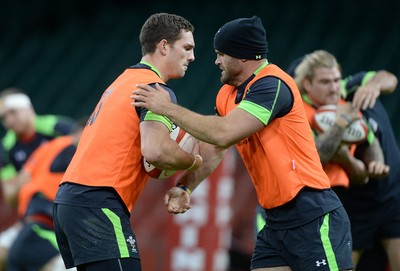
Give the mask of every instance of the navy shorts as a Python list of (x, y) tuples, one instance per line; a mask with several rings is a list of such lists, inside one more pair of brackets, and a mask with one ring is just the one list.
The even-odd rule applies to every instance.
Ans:
[(283, 230), (274, 230), (266, 226), (260, 231), (258, 235), (251, 263), (251, 270), (261, 268), (285, 266), (289, 266), (293, 271), (332, 270), (344, 270), (353, 268), (352, 259), (352, 239), (350, 229), (350, 223), (347, 214), (342, 206), (304, 225), (295, 228)]
[(105, 260), (129, 258), (134, 258), (140, 260), (139, 252), (135, 236), (132, 230), (129, 219), (123, 209), (95, 208), (83, 207), (60, 204), (54, 204), (54, 224), (55, 232), (61, 255), (67, 268)]
[(55, 236), (54, 231), (46, 226), (39, 223), (25, 223), (18, 236), (10, 248), (7, 263), (7, 270), (11, 271), (22, 270), (31, 271), (40, 270), (42, 266), (43, 266), (59, 253)]
[(373, 248), (376, 241), (381, 239), (400, 238), (400, 196), (397, 196), (389, 201), (369, 208), (361, 207), (357, 208), (350, 206), (345, 206), (350, 219), (353, 238), (353, 250), (364, 250)]

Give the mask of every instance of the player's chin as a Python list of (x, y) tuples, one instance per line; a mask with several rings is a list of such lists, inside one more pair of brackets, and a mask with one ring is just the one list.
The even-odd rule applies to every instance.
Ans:
[(173, 76), (171, 76), (171, 79), (179, 79), (184, 77), (186, 72), (187, 71), (183, 70), (177, 73)]
[(330, 96), (326, 98), (326, 100), (325, 104), (328, 105), (337, 105), (339, 102), (339, 97), (337, 96)]
[(224, 84), (229, 84), (229, 79), (223, 71), (221, 74), (221, 76), (220, 81)]

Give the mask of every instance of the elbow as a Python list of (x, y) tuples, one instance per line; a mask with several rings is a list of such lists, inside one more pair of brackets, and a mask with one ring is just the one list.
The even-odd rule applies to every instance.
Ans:
[(226, 137), (229, 133), (220, 132), (216, 134), (215, 133), (214, 138), (211, 139), (209, 143), (214, 145), (220, 148), (225, 149), (236, 143), (235, 141), (230, 138)]
[(383, 92), (387, 94), (393, 93), (397, 87), (398, 83), (398, 79), (394, 75), (392, 76), (390, 81), (387, 81), (390, 83), (385, 87), (387, 88), (382, 89)]
[(383, 89), (381, 89), (381, 92), (387, 94), (394, 92), (397, 87), (398, 83), (398, 78), (392, 73), (385, 70), (381, 70), (381, 71), (377, 72), (382, 75), (383, 78), (385, 78), (385, 83)]
[(220, 139), (222, 140), (218, 140), (215, 145), (220, 148), (223, 149), (229, 148), (229, 147), (235, 143), (228, 141), (224, 139)]
[(235, 144), (241, 142), (246, 142), (250, 140), (248, 136), (249, 136), (253, 133), (249, 133), (248, 135), (244, 135), (243, 133), (238, 131), (236, 125), (234, 126), (227, 124), (221, 124), (218, 129), (214, 129), (212, 133), (209, 134), (209, 139), (208, 143), (212, 144), (222, 149), (226, 149)]
[(392, 80), (392, 85), (391, 92), (392, 92), (396, 89), (398, 84), (398, 80), (396, 76), (394, 74)]

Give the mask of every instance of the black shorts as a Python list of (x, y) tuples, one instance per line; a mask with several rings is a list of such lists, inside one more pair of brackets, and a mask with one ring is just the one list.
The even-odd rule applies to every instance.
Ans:
[(17, 238), (10, 248), (7, 264), (7, 270), (22, 270), (31, 271), (40, 270), (42, 266), (43, 266), (59, 253), (55, 236), (54, 231), (46, 226), (39, 223), (25, 223), (22, 228)]
[[(364, 250), (373, 248), (376, 241), (381, 239), (400, 238), (400, 196), (397, 196), (389, 201), (369, 208), (361, 208), (363, 207), (356, 208), (352, 206), (345, 206), (349, 216), (351, 223), (353, 239), (353, 250)], [(360, 207), (360, 202), (356, 204)]]
[(251, 270), (261, 268), (284, 266), (289, 266), (293, 271), (332, 270), (353, 269), (352, 258), (352, 241), (350, 229), (350, 223), (344, 208), (340, 207), (306, 224), (296, 228), (281, 230), (274, 230), (266, 226), (258, 234), (254, 252), (251, 263)]
[(136, 238), (132, 230), (129, 219), (123, 209), (94, 208), (75, 206), (60, 204), (54, 204), (54, 222), (55, 232), (61, 255), (67, 268), (94, 262), (113, 259), (132, 258), (140, 259)]

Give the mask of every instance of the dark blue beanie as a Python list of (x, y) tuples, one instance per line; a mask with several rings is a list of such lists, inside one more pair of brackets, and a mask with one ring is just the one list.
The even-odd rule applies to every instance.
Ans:
[(243, 59), (249, 59), (256, 60), (266, 58), (268, 50), (268, 44), (266, 38), (266, 32), (259, 17), (255, 16), (249, 18), (241, 18), (228, 22), (221, 27), (215, 35), (214, 40), (214, 48), (219, 51), (236, 58)]

